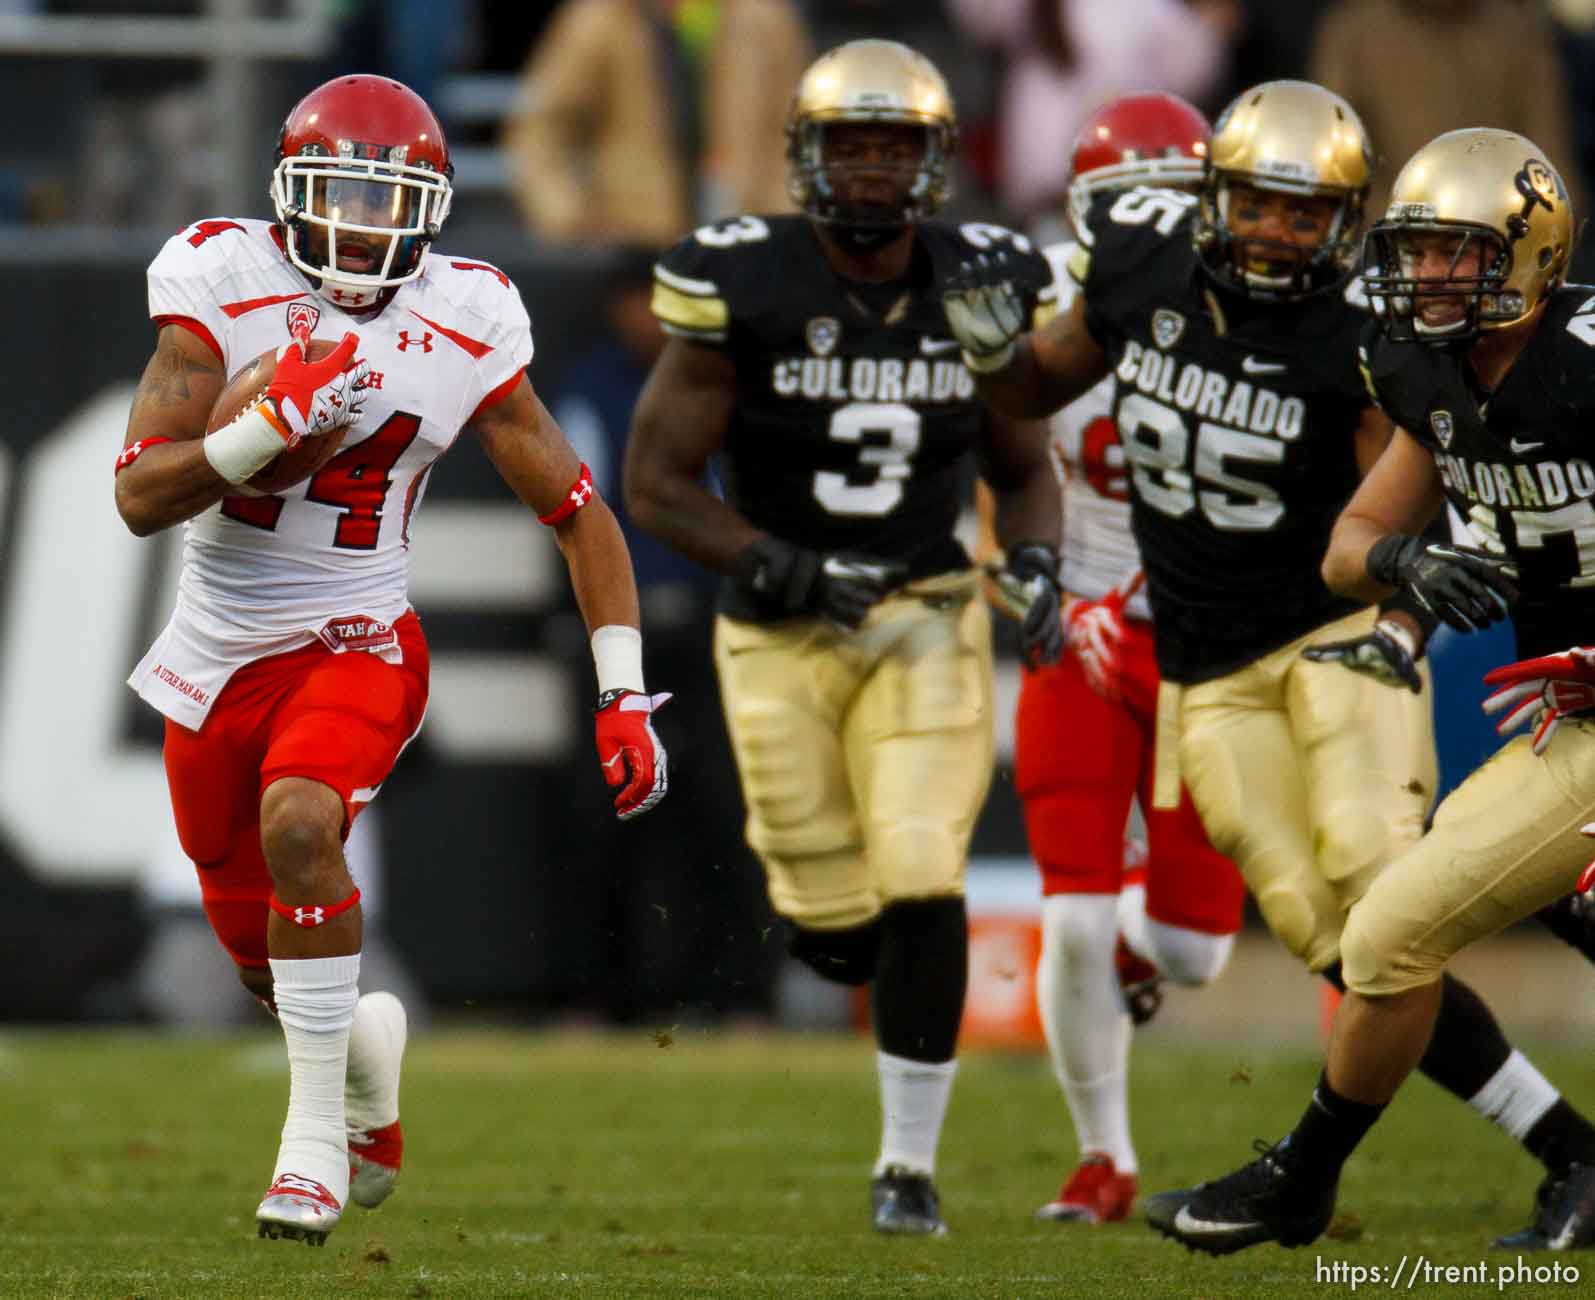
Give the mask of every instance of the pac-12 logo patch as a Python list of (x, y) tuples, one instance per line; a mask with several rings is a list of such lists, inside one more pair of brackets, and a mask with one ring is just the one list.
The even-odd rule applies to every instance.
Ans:
[(1450, 412), (1445, 410), (1437, 410), (1430, 413), (1430, 426), (1435, 436), (1443, 448), (1449, 448), (1454, 434), (1454, 425), (1453, 418)]
[(820, 357), (826, 357), (834, 350), (840, 338), (841, 324), (835, 317), (817, 317), (809, 320), (805, 332), (806, 342), (813, 353)]
[(1165, 308), (1159, 308), (1154, 312), (1151, 322), (1151, 330), (1154, 341), (1160, 349), (1166, 350), (1173, 347), (1182, 337), (1186, 327), (1186, 321), (1181, 313)]
[(286, 311), (286, 319), (288, 331), (291, 337), (308, 339), (319, 322), (320, 309), (309, 303), (295, 301), (288, 304)]

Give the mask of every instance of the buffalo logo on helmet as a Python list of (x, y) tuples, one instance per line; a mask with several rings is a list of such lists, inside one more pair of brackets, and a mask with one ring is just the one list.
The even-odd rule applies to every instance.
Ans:
[(1537, 205), (1549, 212), (1556, 211), (1556, 202), (1566, 197), (1558, 177), (1539, 159), (1529, 158), (1514, 177), (1514, 186), (1524, 200), (1522, 208), (1507, 219), (1507, 233), (1515, 241), (1528, 236), (1530, 216)]
[(1176, 345), (1185, 332), (1186, 320), (1182, 314), (1171, 309), (1159, 308), (1154, 312), (1151, 322), (1151, 330), (1154, 341), (1160, 349), (1166, 350)]
[(840, 339), (841, 325), (835, 317), (816, 317), (808, 321), (805, 331), (805, 336), (808, 347), (818, 357), (828, 357), (835, 348)]

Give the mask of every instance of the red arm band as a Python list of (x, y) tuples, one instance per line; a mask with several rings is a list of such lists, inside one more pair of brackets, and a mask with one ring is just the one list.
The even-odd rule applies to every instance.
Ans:
[(557, 525), (581, 508), (593, 497), (594, 493), (589, 467), (584, 462), (580, 467), (579, 473), (560, 506), (550, 513), (538, 516), (541, 523), (551, 526)]
[(115, 462), (115, 473), (119, 473), (130, 465), (147, 449), (157, 444), (173, 442), (172, 438), (162, 437), (151, 437), (136, 441), (122, 450), (118, 455)]

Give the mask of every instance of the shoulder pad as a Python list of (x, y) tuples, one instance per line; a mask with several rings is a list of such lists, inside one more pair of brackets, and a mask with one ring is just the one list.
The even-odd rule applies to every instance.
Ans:
[(652, 310), (667, 333), (710, 343), (725, 342), (731, 315), (727, 296), (742, 270), (742, 252), (767, 245), (772, 236), (771, 223), (762, 217), (747, 215), (703, 226), (666, 252), (655, 265)]

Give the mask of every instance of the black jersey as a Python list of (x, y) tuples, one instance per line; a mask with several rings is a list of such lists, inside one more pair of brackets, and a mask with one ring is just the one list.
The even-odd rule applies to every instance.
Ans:
[[(1011, 254), (1033, 320), (1045, 316), (1054, 300), (1050, 267), (1022, 236), (985, 224), (919, 223), (909, 275), (885, 286), (852, 284), (833, 270), (807, 217), (743, 217), (700, 229), (665, 254), (656, 267), (653, 309), (668, 332), (726, 350), (736, 364), (737, 400), (719, 463), (726, 498), (759, 529), (790, 543), (822, 551), (847, 550), (906, 561), (914, 578), (966, 566), (970, 561), (953, 533), (987, 417), (945, 322), (940, 286), (964, 260), (1000, 245)], [(735, 617), (758, 619), (772, 615), (728, 583), (721, 606)]]
[(1192, 242), (1195, 197), (1170, 190), (1141, 188), (1104, 196), (1094, 204), (1088, 224), (1089, 246), (1071, 269), (1083, 283), (1087, 326), (1116, 367), (1115, 419), (1131, 472), (1132, 523), (1145, 567), (1161, 674), (1173, 682), (1194, 683), (1222, 676), (1359, 607), (1327, 590), (1319, 573), (1333, 522), (1358, 483), (1354, 432), (1370, 402), (1358, 375), (1356, 345), (1365, 313), (1339, 292), (1283, 303), (1259, 303), (1217, 288), (1201, 271)]
[(1432, 454), (1448, 499), (1486, 549), (1506, 548), (1519, 567), (1521, 599), (1512, 611), (1520, 657), (1540, 656), (1595, 641), (1595, 410), (1595, 286), (1568, 285), (1553, 293), (1537, 330), (1493, 394), (1486, 396), (1477, 386), (1461, 348), (1390, 341), (1371, 325), (1363, 341), (1368, 385), (1384, 411)]

